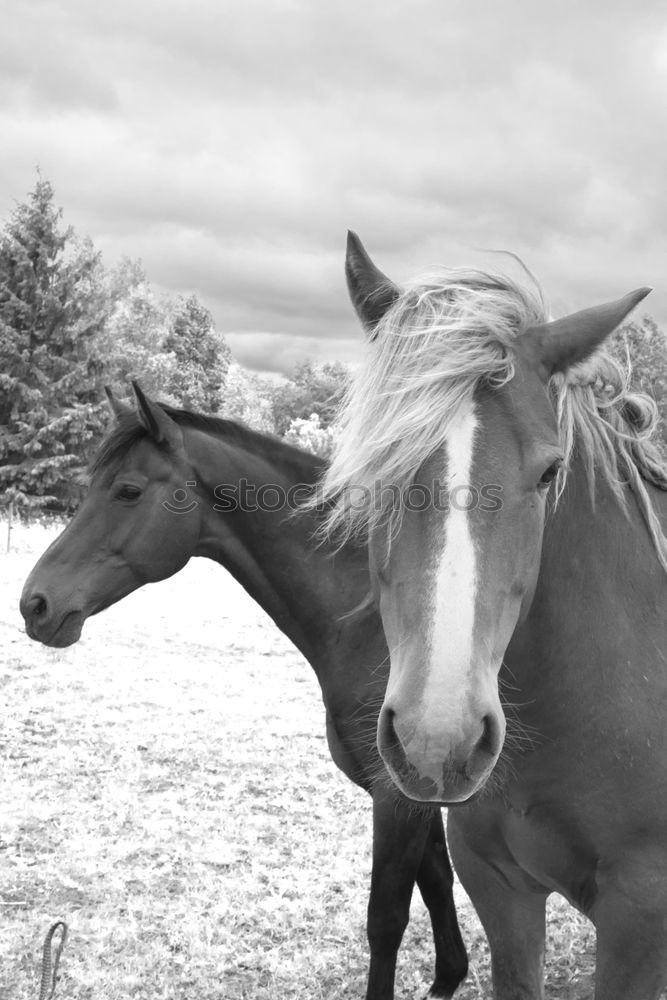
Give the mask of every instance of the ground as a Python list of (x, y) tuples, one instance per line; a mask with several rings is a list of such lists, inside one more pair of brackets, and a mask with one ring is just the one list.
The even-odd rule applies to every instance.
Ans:
[[(0, 1000), (36, 1000), (42, 941), (51, 921), (66, 919), (71, 933), (61, 963), (57, 1000), (362, 1000), (367, 962), (365, 919), (370, 868), (371, 801), (336, 769), (328, 756), (320, 691), (309, 666), (235, 582), (215, 564), (195, 559), (174, 579), (144, 588), (86, 624), (81, 642), (65, 651), (48, 650), (26, 638), (17, 606), (23, 580), (55, 532), (38, 527), (15, 531), (13, 553), (0, 555), (0, 849)], [(594, 937), (590, 925), (561, 900), (550, 903), (547, 997), (576, 1000), (591, 996)], [(396, 999), (424, 997), (430, 983), (433, 953), (426, 912), (416, 893), (398, 968)], [(460, 919), (472, 970), (456, 997), (479, 1000), (491, 997), (486, 941), (468, 899), (457, 886)]]

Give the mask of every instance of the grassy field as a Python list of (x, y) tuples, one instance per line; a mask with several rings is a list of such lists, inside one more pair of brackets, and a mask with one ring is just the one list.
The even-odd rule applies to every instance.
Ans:
[[(41, 944), (51, 921), (66, 919), (71, 933), (62, 961), (57, 1000), (270, 1000), (358, 1000), (364, 996), (366, 965), (365, 913), (370, 869), (371, 802), (336, 769), (328, 755), (319, 689), (308, 665), (225, 572), (198, 559), (172, 580), (145, 588), (86, 624), (80, 644), (57, 653), (27, 640), (17, 606), (23, 580), (51, 536), (38, 528), (15, 533), (15, 553), (0, 556), (0, 762), (0, 1000), (37, 1000)], [(560, 900), (550, 905), (547, 997), (589, 998), (594, 942), (590, 925)], [(430, 985), (432, 958), (429, 924), (417, 894), (400, 958), (396, 999), (422, 997)], [(463, 1000), (491, 997), (486, 939), (460, 886), (457, 891), (463, 934), (471, 956), (471, 973), (458, 995)]]

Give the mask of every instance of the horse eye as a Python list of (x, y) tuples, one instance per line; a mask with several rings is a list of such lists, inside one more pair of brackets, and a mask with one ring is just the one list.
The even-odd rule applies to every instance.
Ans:
[(141, 495), (141, 489), (135, 485), (125, 484), (117, 491), (116, 496), (117, 499), (132, 501), (138, 499)]
[(546, 470), (541, 477), (537, 488), (546, 488), (555, 480), (562, 465), (562, 460), (556, 460)]

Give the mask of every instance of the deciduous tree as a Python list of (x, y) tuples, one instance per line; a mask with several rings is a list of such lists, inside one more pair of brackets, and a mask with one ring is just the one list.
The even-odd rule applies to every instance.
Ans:
[(222, 404), (222, 391), (231, 359), (231, 352), (223, 336), (216, 331), (211, 313), (201, 305), (195, 295), (180, 297), (174, 305), (168, 334), (164, 342), (164, 349), (175, 354), (176, 368), (167, 385), (167, 390), (173, 395), (177, 396), (184, 407), (205, 412), (216, 413)]
[(349, 372), (346, 366), (339, 362), (327, 363), (319, 365), (307, 360), (296, 367), (288, 380), (275, 388), (273, 395), (273, 410), (276, 432), (281, 435), (285, 435), (294, 419), (309, 420), (312, 414), (317, 414), (321, 427), (326, 428), (333, 422), (340, 402), (349, 380)]
[(667, 452), (667, 335), (650, 316), (644, 316), (640, 321), (625, 323), (612, 337), (612, 352), (624, 366), (629, 362), (632, 370), (632, 384), (645, 392), (655, 400), (660, 414), (660, 431), (663, 450)]
[(242, 422), (254, 429), (266, 433), (273, 433), (275, 429), (273, 419), (271, 388), (263, 379), (232, 361), (227, 372), (222, 402), (219, 412), (221, 416)]
[(181, 405), (180, 395), (169, 390), (178, 383), (178, 363), (175, 353), (166, 349), (165, 344), (170, 331), (170, 304), (167, 298), (156, 293), (148, 281), (141, 262), (126, 258), (108, 274), (107, 282), (111, 307), (108, 319), (100, 339), (101, 349), (106, 359), (108, 383), (120, 398), (131, 395), (130, 380), (137, 380), (148, 395), (175, 405)]

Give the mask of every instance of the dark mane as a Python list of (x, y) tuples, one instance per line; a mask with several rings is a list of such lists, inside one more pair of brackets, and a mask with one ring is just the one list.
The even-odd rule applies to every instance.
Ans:
[[(320, 476), (327, 462), (321, 457), (293, 446), (274, 436), (256, 431), (234, 420), (201, 414), (159, 403), (161, 409), (180, 426), (202, 431), (269, 461), (274, 461), (278, 452), (304, 481), (314, 481)], [(132, 411), (120, 417), (114, 427), (102, 442), (89, 467), (89, 471), (92, 475), (122, 460), (137, 443), (148, 436), (136, 413)]]

